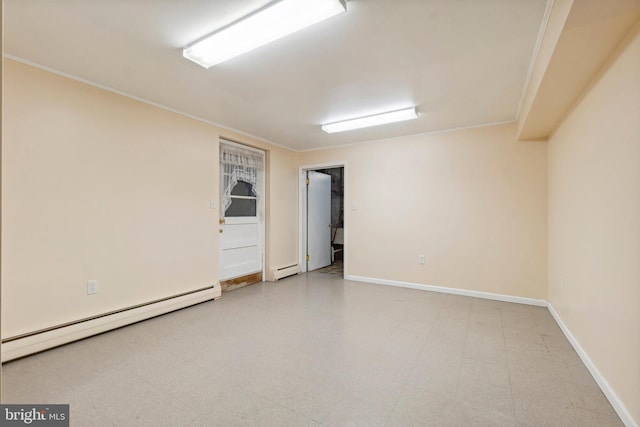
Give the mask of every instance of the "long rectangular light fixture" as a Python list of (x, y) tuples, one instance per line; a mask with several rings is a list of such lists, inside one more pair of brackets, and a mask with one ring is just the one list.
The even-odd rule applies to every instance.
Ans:
[(281, 0), (271, 3), (267, 6), (183, 49), (183, 56), (188, 59), (204, 67), (208, 68), (302, 29), (347, 10), (345, 0)]
[(409, 120), (418, 118), (418, 117), (415, 107), (399, 110), (359, 118), (322, 125), (322, 130), (328, 133), (333, 133), (374, 126), (391, 123)]

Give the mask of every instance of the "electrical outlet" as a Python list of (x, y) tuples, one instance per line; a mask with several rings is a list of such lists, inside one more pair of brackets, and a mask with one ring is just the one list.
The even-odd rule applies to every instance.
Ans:
[(87, 295), (95, 294), (98, 293), (98, 281), (96, 280), (88, 280), (87, 285)]
[(425, 255), (419, 255), (418, 259), (418, 263), (422, 265), (426, 264), (425, 263)]

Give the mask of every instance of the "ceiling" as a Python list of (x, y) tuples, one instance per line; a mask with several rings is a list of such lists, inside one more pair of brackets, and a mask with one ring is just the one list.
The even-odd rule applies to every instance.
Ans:
[[(271, 0), (4, 0), (5, 56), (54, 69), (295, 150), (307, 150), (390, 137), (516, 120), (548, 0), (348, 0), (346, 12), (207, 70), (183, 58), (180, 48), (266, 4)], [(416, 105), (420, 116), (418, 120), (328, 135), (320, 130), (320, 124)]]

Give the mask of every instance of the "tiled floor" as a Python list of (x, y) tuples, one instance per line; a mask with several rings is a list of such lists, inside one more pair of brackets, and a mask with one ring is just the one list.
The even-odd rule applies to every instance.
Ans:
[(341, 260), (335, 260), (333, 263), (325, 267), (324, 267), (314, 271), (318, 273), (338, 274), (342, 276), (343, 274), (343, 261)]
[(255, 285), (225, 294), (220, 301), (206, 303), (3, 365), (3, 403), (71, 403), (71, 426), (509, 426), (618, 426), (623, 425), (545, 308), (344, 281), (338, 275), (311, 273), (272, 283)]

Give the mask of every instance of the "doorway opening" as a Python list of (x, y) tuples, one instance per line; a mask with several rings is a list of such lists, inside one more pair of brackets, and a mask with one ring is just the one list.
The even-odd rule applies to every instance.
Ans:
[(346, 226), (347, 222), (346, 213), (346, 161), (333, 164), (312, 165), (300, 167), (301, 187), (300, 226), (300, 263), (303, 272), (313, 271), (344, 276), (346, 268)]
[(225, 140), (220, 140), (220, 216), (219, 220), (220, 246), (220, 259), (219, 280), (223, 292), (264, 281), (264, 234), (265, 155), (264, 151)]

